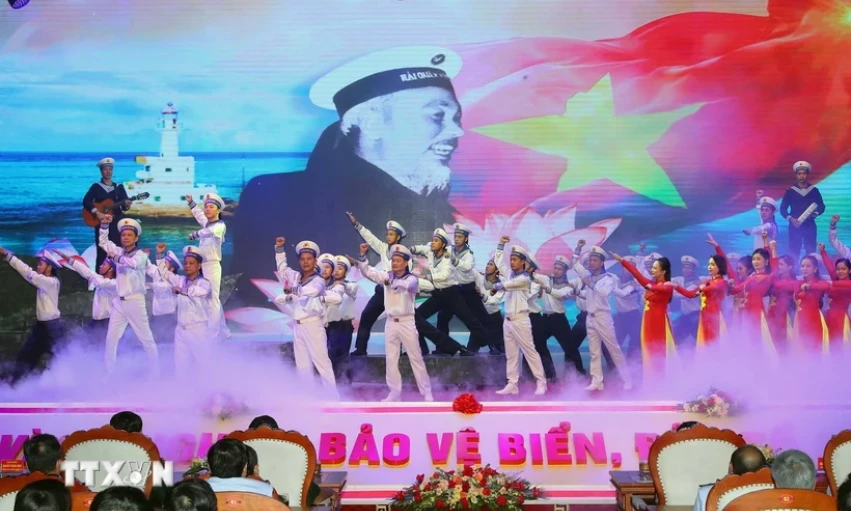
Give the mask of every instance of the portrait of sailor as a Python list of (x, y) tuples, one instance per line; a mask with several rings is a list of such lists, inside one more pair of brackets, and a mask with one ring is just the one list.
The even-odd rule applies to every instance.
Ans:
[[(232, 221), (234, 250), (230, 273), (242, 273), (231, 307), (247, 301), (264, 304), (265, 298), (248, 282), (253, 278), (268, 278), (273, 270), (262, 255), (275, 238), (277, 222), (287, 221), (291, 239), (312, 239), (332, 253), (344, 253), (360, 243), (359, 235), (351, 229), (346, 212), (356, 210), (363, 225), (382, 225), (391, 217), (407, 227), (411, 244), (428, 243), (435, 225), (453, 224), (453, 207), (448, 203), (451, 159), (462, 135), (461, 109), (450, 80), (461, 70), (461, 60), (457, 54), (445, 48), (416, 46), (395, 48), (370, 54), (344, 64), (315, 82), (309, 93), (314, 105), (337, 112), (339, 120), (328, 126), (320, 136), (303, 171), (256, 176), (243, 189), (236, 214)], [(304, 215), (305, 211), (313, 210), (320, 199), (327, 207), (323, 215)]]

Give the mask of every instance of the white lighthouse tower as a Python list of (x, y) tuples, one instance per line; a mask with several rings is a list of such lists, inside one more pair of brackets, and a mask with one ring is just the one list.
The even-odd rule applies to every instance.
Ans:
[(158, 156), (136, 156), (136, 163), (143, 165), (143, 169), (136, 172), (136, 180), (124, 183), (130, 196), (145, 192), (151, 194), (148, 199), (133, 203), (133, 213), (142, 216), (160, 216), (164, 217), (183, 216), (192, 216), (185, 202), (185, 196), (190, 194), (199, 202), (206, 193), (218, 193), (215, 185), (195, 184), (195, 159), (191, 156), (179, 156), (179, 136), (182, 128), (178, 115), (178, 110), (171, 101), (162, 111), (157, 127), (160, 134), (160, 150)]

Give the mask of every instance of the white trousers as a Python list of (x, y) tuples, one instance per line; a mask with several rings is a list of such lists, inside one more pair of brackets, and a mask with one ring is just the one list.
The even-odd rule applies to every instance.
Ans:
[(152, 365), (153, 374), (159, 374), (158, 350), (149, 323), (144, 295), (134, 295), (122, 301), (118, 296), (113, 299), (112, 306), (106, 339), (105, 360), (107, 372), (113, 374), (117, 357), (118, 344), (128, 325), (130, 326), (142, 344)]
[(174, 353), (175, 373), (178, 380), (188, 380), (201, 381), (197, 379), (210, 376), (208, 371), (211, 367), (212, 352), (215, 347), (211, 342), (209, 325), (205, 322), (186, 325), (179, 325), (175, 328), (174, 345)]
[(293, 333), (293, 342), (296, 367), (300, 372), (311, 375), (315, 366), (326, 387), (336, 389), (336, 382), (327, 347), (327, 337), (323, 322), (319, 319), (301, 324), (295, 323)]
[(228, 336), (229, 332), (226, 325), (222, 311), (222, 305), (220, 299), (220, 293), (222, 274), (222, 269), (219, 261), (206, 262), (201, 265), (203, 276), (211, 283), (212, 291), (210, 322), (212, 330), (210, 334), (216, 339), (221, 339)]
[(540, 355), (535, 349), (533, 340), (531, 322), (527, 313), (510, 319), (506, 315), (503, 325), (503, 331), (507, 364), (506, 371), (508, 383), (517, 384), (519, 380), (521, 367), (520, 350), (522, 352), (535, 378), (539, 384), (547, 382), (544, 372)]
[(600, 385), (603, 380), (601, 345), (605, 345), (624, 383), (631, 383), (631, 376), (623, 353), (617, 341), (613, 320), (610, 312), (596, 312), (587, 315), (586, 322), (587, 335), (590, 354), (590, 373), (592, 378), (591, 385)]
[(386, 382), (391, 391), (395, 394), (400, 394), (402, 389), (402, 380), (399, 368), (399, 362), (401, 347), (405, 348), (420, 394), (424, 396), (431, 392), (430, 379), (425, 366), (418, 339), (418, 334), (413, 316), (406, 318), (387, 318), (385, 330), (386, 372)]

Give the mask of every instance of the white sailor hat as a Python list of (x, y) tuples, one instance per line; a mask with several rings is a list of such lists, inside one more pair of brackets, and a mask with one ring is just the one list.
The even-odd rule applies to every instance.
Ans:
[(649, 255), (651, 262), (661, 258), (662, 256), (661, 254), (657, 252), (654, 252)]
[(462, 64), (460, 56), (452, 50), (434, 46), (406, 46), (382, 50), (362, 56), (346, 63), (317, 80), (310, 89), (309, 96), (312, 102), (319, 107), (331, 110), (336, 110), (341, 117), (352, 107), (374, 98), (408, 89), (428, 87), (441, 87), (455, 94), (450, 80), (460, 72)]
[(527, 262), (531, 268), (532, 270), (536, 270), (540, 269), (540, 266), (537, 261), (533, 254), (529, 253), (528, 252), (527, 258)]
[(449, 237), (445, 230), (441, 228), (438, 228), (434, 230), (433, 235), (434, 238), (438, 238), (442, 240), (445, 244), (449, 244)]
[(775, 211), (779, 208), (775, 200), (770, 197), (764, 196), (760, 198), (758, 203), (758, 207), (762, 207), (764, 205), (768, 205), (772, 207)]
[[(179, 270), (183, 270), (183, 266), (180, 260), (177, 256), (173, 251), (169, 250), (165, 256), (164, 259), (170, 263), (171, 265)], [(186, 247), (184, 251), (185, 256), (187, 252)]]
[(456, 223), (453, 225), (454, 233), (460, 233), (467, 237), (469, 237), (471, 233), (471, 232), (470, 228), (465, 225), (461, 223)]
[(51, 250), (43, 249), (38, 254), (39, 259), (43, 261), (52, 267), (53, 267), (54, 271), (58, 271), (62, 265), (62, 258)]
[(318, 258), (321, 265), (326, 263), (330, 265), (332, 269), (336, 266), (336, 261), (334, 255), (329, 253), (322, 253)]
[(592, 246), (590, 250), (586, 253), (589, 257), (592, 255), (597, 257), (604, 261), (606, 260), (608, 255), (605, 250), (598, 246)]
[(510, 255), (519, 257), (525, 261), (529, 259), (529, 254), (522, 246), (518, 245), (513, 245), (511, 248), (511, 253)]
[(123, 218), (117, 222), (118, 231), (121, 232), (127, 229), (133, 230), (137, 236), (141, 236), (142, 230), (140, 223), (136, 220), (131, 218)]
[(810, 163), (805, 161), (797, 161), (793, 166), (793, 171), (796, 172), (799, 170), (805, 170), (809, 173), (812, 169)]
[(97, 164), (98, 167), (102, 167), (107, 165), (112, 166), (114, 166), (115, 162), (114, 158), (109, 157), (105, 157), (98, 161)]
[(334, 257), (334, 260), (336, 265), (345, 267), (346, 271), (348, 272), (351, 268), (351, 263), (347, 257), (340, 255)]
[(217, 206), (220, 210), (224, 208), (224, 202), (222, 198), (218, 195), (214, 193), (209, 193), (204, 196), (204, 204), (211, 203)]
[(687, 255), (681, 257), (681, 264), (685, 265), (688, 264), (696, 267), (699, 264), (697, 259), (691, 256)]
[(411, 251), (405, 246), (400, 244), (396, 244), (391, 247), (391, 256), (399, 256), (403, 258), (407, 261), (411, 260), (412, 255)]
[(397, 222), (392, 220), (386, 223), (386, 228), (388, 231), (392, 230), (396, 232), (402, 238), (406, 237), (406, 232), (404, 228)]
[(317, 244), (311, 241), (301, 241), (297, 246), (297, 252), (299, 255), (304, 252), (311, 252), (314, 257), (318, 257), (320, 252), (319, 248)]
[[(104, 260), (103, 264), (107, 264), (113, 268), (114, 269), (116, 269), (116, 264), (113, 258), (111, 257), (106, 257)], [(82, 257), (78, 258), (83, 262), (85, 262), (85, 261)]]
[(186, 246), (183, 250), (184, 258), (191, 257), (196, 259), (199, 263), (203, 263), (203, 257), (200, 252), (198, 248), (199, 247), (191, 246)]
[(567, 257), (560, 255), (556, 255), (554, 261), (554, 265), (562, 265), (565, 269), (569, 269), (570, 267), (570, 262)]

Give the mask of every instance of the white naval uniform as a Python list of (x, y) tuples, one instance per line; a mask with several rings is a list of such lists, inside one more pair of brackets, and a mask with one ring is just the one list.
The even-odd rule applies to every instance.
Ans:
[(345, 281), (336, 280), (329, 286), (326, 285), (326, 294), (325, 298), (326, 310), (326, 323), (330, 323), (340, 321), (352, 321), (354, 318), (354, 304), (357, 294), (359, 288), (357, 283)]
[[(688, 299), (677, 293), (675, 293), (675, 299), (680, 299), (681, 314), (686, 315), (688, 314), (699, 313), (701, 308), (701, 300), (696, 300)], [(697, 289), (700, 285), (702, 283), (709, 280), (709, 277), (694, 277), (686, 284), (684, 276), (678, 276), (671, 279), (672, 283), (690, 291)]]
[(149, 265), (147, 273), (153, 280), (147, 285), (152, 291), (152, 316), (161, 316), (175, 313), (177, 309), (177, 297), (173, 290), (173, 286), (161, 276), (158, 265), (160, 264), (162, 264), (162, 259), (158, 259), (157, 265)]
[(108, 279), (93, 271), (85, 264), (77, 260), (72, 260), (69, 265), (72, 269), (88, 281), (89, 285), (94, 287), (94, 293), (92, 307), (92, 319), (97, 321), (106, 320), (110, 318), (113, 303), (117, 295), (117, 284), (116, 279)]
[[(495, 294), (491, 295), (490, 292), (495, 283), (490, 282), (482, 275), (478, 273), (477, 284), (480, 292), (484, 296), (483, 300), (485, 309), (489, 315), (501, 313), (502, 309), (501, 304), (505, 294), (505, 290), (498, 290)], [(501, 282), (498, 279), (497, 282)]]
[(838, 258), (851, 258), (851, 249), (844, 245), (840, 239), (839, 241), (837, 229), (832, 227), (828, 231), (828, 239), (830, 243), (838, 254)]
[(631, 384), (631, 378), (624, 355), (617, 341), (610, 306), (610, 296), (615, 285), (615, 276), (605, 272), (593, 277), (579, 262), (575, 262), (573, 269), (582, 278), (586, 277), (590, 278), (591, 283), (584, 288), (584, 301), (587, 312), (586, 325), (589, 349), (591, 355), (589, 371), (592, 377), (591, 386), (602, 386), (603, 381), (602, 360), (602, 345), (604, 343), (619, 373), (624, 384)]
[(12, 268), (16, 270), (21, 276), (36, 288), (36, 317), (37, 321), (43, 322), (55, 320), (60, 318), (60, 312), (58, 306), (60, 287), (61, 287), (59, 279), (54, 276), (46, 276), (38, 273), (12, 254), (11, 252), (6, 252), (6, 259)]
[[(374, 251), (379, 255), (382, 269), (385, 271), (389, 271), (391, 267), (390, 261), (392, 256), (389, 245), (377, 237), (368, 229), (362, 225), (359, 224), (356, 229), (362, 238), (370, 247)], [(410, 260), (408, 266), (410, 271), (413, 269), (413, 260)]]
[(154, 374), (159, 374), (158, 350), (149, 323), (145, 300), (146, 288), (146, 271), (150, 263), (147, 254), (137, 248), (130, 252), (126, 252), (108, 239), (109, 230), (102, 225), (99, 232), (99, 245), (107, 254), (112, 256), (116, 264), (116, 287), (117, 295), (113, 303), (106, 340), (105, 357), (106, 369), (109, 374), (114, 373), (118, 344), (128, 325), (130, 326), (142, 344), (148, 356)]
[(506, 360), (506, 371), (508, 383), (516, 386), (519, 382), (521, 361), (519, 355), (521, 350), (539, 386), (547, 384), (540, 356), (534, 346), (531, 323), (529, 316), (530, 292), (531, 280), (527, 272), (514, 274), (505, 263), (503, 246), (499, 245), (495, 253), (493, 260), (503, 278), (496, 289), (504, 289), (505, 315), (503, 326)]
[(416, 296), (419, 290), (419, 279), (413, 274), (407, 273), (402, 277), (396, 277), (394, 273), (378, 270), (368, 265), (365, 260), (360, 260), (359, 269), (366, 278), (384, 287), (384, 304), (387, 317), (385, 328), (386, 382), (394, 398), (401, 394), (402, 384), (399, 362), (401, 347), (405, 347), (420, 394), (431, 398), (431, 383), (423, 359), (414, 318)]
[(222, 312), (222, 305), (220, 299), (222, 272), (221, 262), (222, 258), (222, 246), (225, 240), (226, 230), (225, 223), (221, 220), (210, 222), (205, 216), (202, 208), (193, 202), (190, 206), (192, 214), (202, 228), (194, 233), (199, 240), (198, 252), (203, 258), (201, 265), (202, 275), (212, 284), (213, 298), (211, 305), (212, 313), (220, 318), (217, 323), (219, 330), (214, 332), (214, 336), (226, 335), (227, 329)]
[(177, 324), (174, 335), (174, 351), (175, 373), (182, 379), (207, 375), (215, 346), (210, 335), (211, 329), (216, 326), (211, 315), (213, 310), (210, 303), (214, 298), (212, 290), (212, 283), (200, 275), (191, 281), (188, 277), (175, 274), (168, 270), (164, 262), (159, 264), (158, 271), (162, 279), (173, 288), (179, 288), (180, 292), (175, 294), (177, 306)]
[(290, 301), (293, 305), (293, 318), (295, 322), (293, 333), (293, 346), (296, 366), (299, 371), (305, 374), (312, 374), (312, 368), (315, 367), (326, 387), (336, 390), (336, 382), (327, 347), (327, 336), (325, 328), (325, 305), (326, 289), (325, 282), (318, 273), (303, 282), (301, 273), (288, 267), (286, 255), (282, 247), (276, 247), (276, 264), (284, 285), (294, 291), (290, 295), (282, 294), (275, 298), (275, 302), (282, 305)]

